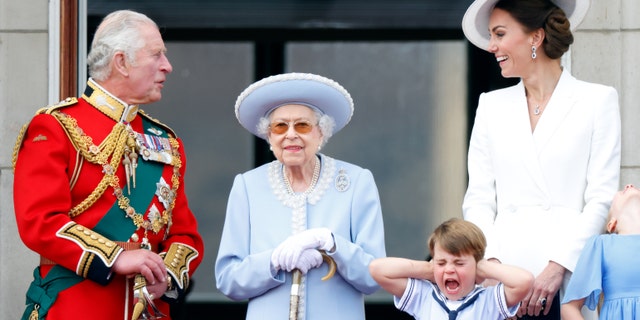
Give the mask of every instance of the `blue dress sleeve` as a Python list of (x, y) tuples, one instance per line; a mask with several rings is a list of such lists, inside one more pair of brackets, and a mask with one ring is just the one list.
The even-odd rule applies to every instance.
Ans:
[(563, 298), (562, 304), (575, 300), (586, 298), (584, 305), (591, 310), (595, 310), (599, 301), (600, 294), (602, 293), (603, 265), (603, 242), (600, 235), (594, 235), (586, 243), (582, 251)]

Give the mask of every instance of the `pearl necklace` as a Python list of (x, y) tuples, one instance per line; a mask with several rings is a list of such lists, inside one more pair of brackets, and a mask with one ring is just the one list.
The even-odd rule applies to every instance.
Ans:
[[(303, 193), (303, 195), (308, 195), (314, 188), (319, 178), (320, 168), (320, 161), (318, 157), (316, 155), (315, 160), (314, 170), (313, 174), (312, 179), (309, 186)], [(286, 174), (285, 173), (285, 169), (283, 164), (282, 169), (282, 175), (287, 189), (290, 194), (295, 194), (295, 193), (292, 187)]]

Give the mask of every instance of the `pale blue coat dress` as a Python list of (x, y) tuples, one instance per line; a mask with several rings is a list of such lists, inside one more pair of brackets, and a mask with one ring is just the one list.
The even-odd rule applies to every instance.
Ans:
[(604, 292), (604, 299), (601, 307), (599, 319), (631, 320), (640, 319), (640, 275), (637, 270), (640, 263), (640, 235), (635, 234), (630, 235), (606, 234), (592, 237), (587, 242), (582, 252), (563, 299), (562, 303), (585, 298), (584, 305), (591, 310), (595, 310), (600, 300), (600, 294)]
[(313, 191), (306, 195), (289, 193), (284, 181), (282, 164), (275, 161), (236, 176), (229, 197), (224, 227), (215, 266), (216, 287), (224, 294), (234, 300), (248, 300), (247, 319), (288, 319), (291, 288), (291, 273), (280, 271), (274, 275), (270, 263), (271, 254), (279, 244), (291, 235), (305, 229), (325, 227), (333, 231), (336, 251), (330, 254), (337, 264), (337, 271), (334, 277), (326, 281), (319, 279), (328, 273), (327, 264), (309, 271), (303, 281), (298, 320), (332, 319), (364, 319), (364, 296), (375, 292), (380, 288), (367, 271), (369, 264), (373, 259), (385, 256), (384, 229), (378, 190), (371, 172), (355, 165), (321, 155), (321, 169), (319, 179)]

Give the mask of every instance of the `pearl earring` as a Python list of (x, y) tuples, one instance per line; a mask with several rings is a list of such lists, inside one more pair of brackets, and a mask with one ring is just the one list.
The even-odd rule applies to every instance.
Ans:
[(537, 48), (534, 46), (532, 46), (532, 50), (531, 48), (532, 52), (531, 57), (532, 59), (536, 59), (537, 55), (536, 52)]

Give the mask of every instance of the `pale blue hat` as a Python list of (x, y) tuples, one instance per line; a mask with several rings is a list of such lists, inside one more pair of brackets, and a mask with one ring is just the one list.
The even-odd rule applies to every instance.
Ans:
[(342, 129), (350, 120), (354, 111), (354, 106), (352, 98), (345, 88), (333, 80), (317, 75), (309, 73), (286, 73), (268, 77), (254, 83), (245, 89), (238, 97), (235, 104), (235, 110), (236, 116), (242, 126), (253, 134), (261, 138), (267, 138), (258, 132), (257, 128), (260, 118), (267, 116), (278, 107), (290, 104), (298, 104), (311, 107), (333, 118), (335, 122), (334, 133)]

